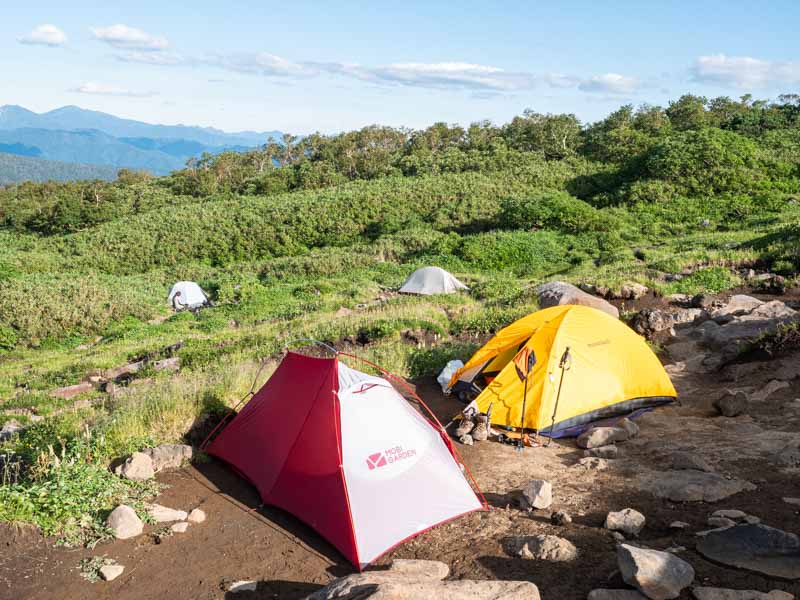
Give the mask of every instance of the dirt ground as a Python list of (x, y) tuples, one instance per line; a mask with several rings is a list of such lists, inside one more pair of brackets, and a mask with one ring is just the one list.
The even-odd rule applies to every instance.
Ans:
[[(681, 404), (658, 409), (639, 418), (641, 436), (620, 445), (620, 458), (608, 462), (607, 470), (588, 470), (575, 464), (582, 455), (572, 440), (555, 441), (551, 446), (517, 452), (514, 448), (490, 441), (459, 449), (491, 505), (491, 511), (470, 514), (407, 542), (379, 561), (376, 569), (397, 557), (441, 560), (450, 565), (452, 578), (523, 580), (535, 582), (545, 600), (583, 599), (591, 589), (625, 587), (616, 568), (615, 541), (602, 526), (608, 511), (632, 507), (644, 514), (648, 521), (638, 541), (657, 550), (683, 545), (679, 554), (696, 569), (695, 585), (767, 591), (778, 588), (800, 596), (800, 581), (783, 581), (709, 562), (695, 551), (695, 532), (709, 528), (705, 521), (715, 509), (739, 509), (758, 517), (767, 525), (800, 533), (800, 508), (783, 502), (781, 497), (800, 497), (800, 469), (780, 469), (770, 458), (786, 441), (800, 435), (800, 353), (774, 361), (733, 365), (712, 374), (678, 365), (668, 368), (680, 395)], [(355, 572), (352, 566), (313, 531), (283, 511), (262, 507), (255, 489), (214, 460), (158, 476), (168, 487), (158, 499), (159, 504), (186, 510), (200, 506), (208, 515), (207, 521), (158, 542), (150, 525), (138, 538), (100, 545), (92, 551), (56, 548), (31, 528), (7, 525), (0, 528), (0, 599), (136, 599), (301, 598), (336, 577)], [(754, 482), (758, 489), (738, 493), (717, 503), (676, 503), (656, 498), (639, 486), (643, 477), (669, 468), (669, 454), (678, 450), (691, 450), (711, 464), (718, 473)], [(560, 563), (513, 558), (504, 549), (510, 535), (553, 534), (570, 539), (580, 552), (576, 561)], [(761, 388), (774, 377), (791, 383), (753, 408), (747, 415), (729, 419), (715, 415), (710, 403), (726, 388)], [(532, 478), (548, 479), (554, 486), (554, 504), (550, 509), (528, 513), (517, 509), (511, 492)], [(78, 567), (82, 557), (108, 555), (126, 567), (124, 574), (111, 583), (89, 583), (80, 577)], [(444, 423), (461, 409), (457, 401), (443, 396), (434, 381), (418, 382), (417, 390)], [(680, 335), (673, 345), (666, 347), (666, 361), (691, 363), (696, 350), (689, 337)], [(258, 591), (230, 594), (224, 591), (236, 580), (258, 581)], [(567, 526), (550, 525), (550, 512), (564, 509), (575, 519)], [(675, 519), (690, 523), (690, 529), (676, 532), (668, 527)]]

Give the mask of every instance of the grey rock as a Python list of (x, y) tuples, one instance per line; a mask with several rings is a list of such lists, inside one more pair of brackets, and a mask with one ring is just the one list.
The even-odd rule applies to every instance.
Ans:
[(443, 580), (449, 575), (450, 571), (449, 565), (439, 561), (407, 559), (393, 559), (389, 568), (389, 572), (407, 575), (413, 575), (423, 579), (428, 579)]
[(711, 560), (727, 565), (762, 573), (769, 576), (793, 580), (800, 579), (800, 538), (794, 534), (760, 524), (743, 524), (709, 533), (697, 543), (697, 549), (700, 553)]
[(167, 469), (180, 468), (184, 462), (190, 461), (193, 456), (193, 449), (190, 445), (176, 444), (166, 444), (143, 450), (142, 453), (150, 457), (155, 472), (159, 472)]
[(239, 580), (231, 584), (228, 589), (228, 593), (234, 594), (242, 592), (253, 592), (257, 591), (257, 582), (249, 580)]
[(790, 497), (783, 497), (782, 500), (786, 503), (791, 505), (800, 507), (800, 498)]
[(691, 452), (683, 451), (679, 451), (672, 454), (672, 468), (676, 470), (696, 470), (706, 472), (713, 472), (713, 469), (707, 462), (697, 455)]
[(626, 441), (629, 437), (628, 432), (620, 427), (592, 427), (580, 435), (577, 439), (577, 445), (582, 448), (587, 449), (608, 445), (617, 442)]
[(106, 524), (117, 539), (128, 539), (136, 536), (142, 533), (144, 527), (143, 523), (134, 510), (134, 509), (126, 505), (119, 505), (110, 513), (107, 519)]
[(737, 524), (734, 520), (724, 517), (717, 516), (713, 516), (708, 518), (707, 522), (709, 526), (719, 529), (724, 528), (735, 526)]
[(550, 520), (553, 525), (562, 526), (566, 525), (572, 522), (571, 516), (565, 511), (561, 510), (562, 511), (557, 511), (551, 514)]
[(790, 387), (789, 383), (785, 381), (770, 380), (765, 387), (758, 391), (752, 393), (750, 397), (752, 401), (758, 402), (762, 402), (776, 392)]
[(50, 391), (48, 395), (51, 397), (63, 399), (70, 399), (78, 395), (92, 391), (94, 387), (92, 383), (87, 381), (74, 385), (63, 387)]
[(152, 459), (145, 453), (135, 452), (115, 469), (115, 473), (126, 479), (137, 481), (142, 481), (152, 479), (155, 474), (153, 467)]
[(626, 282), (621, 286), (619, 295), (622, 299), (633, 300), (638, 300), (645, 296), (648, 292), (649, 288), (639, 283), (633, 282)]
[(523, 507), (527, 508), (544, 509), (549, 507), (552, 503), (552, 486), (549, 481), (536, 479), (528, 482), (522, 490)]
[(753, 590), (739, 590), (711, 587), (697, 586), (692, 588), (692, 593), (696, 600), (794, 600), (794, 595), (780, 590), (773, 590), (768, 593), (765, 593)]
[(650, 549), (640, 548), (626, 544), (620, 544), (617, 548), (617, 562), (623, 579), (627, 584), (635, 587), (652, 600), (666, 600), (678, 597), (683, 589), (689, 586), (694, 579), (695, 573), (691, 565), (673, 554)]
[(632, 329), (641, 335), (648, 337), (655, 333), (670, 329), (675, 323), (670, 313), (657, 309), (643, 309), (633, 317), (630, 324)]
[(189, 523), (185, 522), (179, 522), (174, 524), (170, 526), (170, 530), (174, 533), (184, 533), (188, 530)]
[(172, 357), (152, 362), (151, 365), (155, 371), (170, 371), (174, 372), (179, 370), (181, 365), (181, 361), (180, 357)]
[(611, 445), (601, 446), (584, 450), (584, 457), (593, 457), (607, 459), (615, 459), (618, 455), (618, 447), (612, 444)]
[(182, 521), (186, 519), (188, 515), (185, 511), (172, 509), (158, 504), (150, 504), (146, 506), (147, 512), (156, 523), (161, 523), (177, 521)]
[(674, 521), (670, 523), (669, 527), (672, 529), (676, 529), (681, 530), (688, 529), (690, 526), (690, 524), (686, 522), (680, 521)]
[(618, 420), (617, 427), (618, 427), (626, 431), (628, 435), (628, 439), (633, 439), (639, 435), (640, 429), (638, 425), (628, 418), (626, 417)]
[(619, 318), (619, 313), (618, 309), (606, 301), (583, 291), (573, 285), (564, 282), (556, 281), (543, 284), (536, 288), (540, 308), (546, 308), (561, 305), (579, 305), (592, 307), (602, 311), (615, 318)]
[(619, 531), (626, 535), (633, 536), (637, 536), (645, 526), (646, 518), (639, 512), (630, 508), (626, 508), (621, 511), (615, 512), (609, 512), (605, 521), (604, 528), (614, 531)]
[(588, 470), (604, 470), (608, 468), (608, 463), (606, 459), (594, 457), (585, 457), (578, 460), (574, 467), (581, 467)]
[(99, 571), (101, 578), (105, 581), (111, 581), (115, 579), (122, 574), (125, 568), (124, 566), (116, 564), (112, 564), (108, 565), (105, 565), (100, 568)]
[(717, 474), (691, 470), (673, 471), (656, 472), (640, 477), (640, 488), (658, 497), (664, 498), (677, 502), (691, 502), (695, 501), (712, 502), (718, 501), (743, 491), (748, 491), (757, 489), (752, 483), (737, 479), (727, 479)]
[(785, 467), (796, 468), (800, 467), (800, 444), (796, 443), (791, 443), (773, 455), (772, 460), (777, 464)]
[(612, 538), (619, 542), (622, 542), (627, 541), (626, 540), (625, 536), (621, 533), (616, 531), (611, 531), (610, 533)]
[(733, 295), (724, 306), (712, 312), (710, 316), (714, 318), (718, 316), (726, 315), (737, 316), (749, 313), (756, 308), (764, 304), (764, 302), (748, 295)]
[(513, 555), (528, 559), (545, 560), (555, 562), (562, 562), (574, 560), (578, 555), (577, 549), (570, 541), (560, 537), (551, 535), (537, 535), (533, 536), (523, 536), (511, 539), (509, 545)]
[(748, 397), (746, 393), (742, 391), (735, 391), (726, 390), (725, 393), (714, 401), (713, 405), (722, 416), (729, 417), (736, 417), (746, 412), (748, 405)]
[(647, 597), (635, 590), (625, 589), (595, 589), (588, 593), (587, 600), (645, 600)]
[(757, 524), (761, 522), (761, 520), (759, 517), (752, 515), (746, 515), (743, 520), (745, 523), (752, 524)]
[(196, 508), (189, 512), (187, 517), (187, 521), (191, 523), (201, 523), (205, 521), (207, 517), (205, 512), (202, 509)]
[(734, 520), (739, 520), (744, 519), (748, 514), (740, 510), (730, 509), (719, 509), (721, 510), (714, 511), (711, 516), (714, 517), (721, 517)]
[(3, 425), (2, 429), (0, 429), (0, 442), (10, 439), (15, 435), (20, 434), (25, 431), (25, 427), (21, 425), (18, 421), (12, 419)]

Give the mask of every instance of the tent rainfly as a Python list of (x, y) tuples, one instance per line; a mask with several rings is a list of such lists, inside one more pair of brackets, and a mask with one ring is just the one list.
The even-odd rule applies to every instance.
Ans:
[(318, 358), (289, 352), (269, 380), (208, 446), (207, 452), (227, 462), (256, 487), (264, 503), (286, 510), (315, 529), (360, 570), (397, 545), (434, 526), (485, 507), (464, 476), (449, 438), (436, 420), (423, 417), (385, 378), (372, 376), (348, 367), (335, 358)]
[(174, 284), (170, 290), (168, 297), (168, 303), (176, 308), (186, 308), (191, 309), (200, 307), (208, 303), (208, 298), (201, 288), (197, 283), (190, 281), (181, 281)]
[(574, 305), (559, 305), (535, 312), (502, 329), (467, 362), (451, 379), (449, 388), (464, 400), (477, 393), (475, 402), (482, 413), (491, 408), (491, 424), (517, 428), (521, 427), (555, 437), (573, 434), (587, 423), (675, 401), (677, 393), (659, 360), (642, 338), (622, 322), (597, 309)]
[(399, 291), (403, 293), (423, 295), (450, 294), (462, 290), (467, 290), (468, 287), (447, 271), (438, 267), (425, 267), (417, 270), (409, 276), (402, 286)]

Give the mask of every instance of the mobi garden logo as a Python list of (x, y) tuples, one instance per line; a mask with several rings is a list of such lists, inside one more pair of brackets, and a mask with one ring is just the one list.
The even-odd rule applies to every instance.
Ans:
[(369, 470), (373, 470), (414, 457), (417, 453), (415, 449), (410, 449), (406, 450), (401, 446), (397, 446), (377, 453), (370, 454), (366, 460)]

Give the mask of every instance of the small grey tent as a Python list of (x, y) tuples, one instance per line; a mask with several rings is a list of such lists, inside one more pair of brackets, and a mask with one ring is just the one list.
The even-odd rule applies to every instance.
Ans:
[(403, 293), (423, 295), (448, 294), (454, 293), (460, 290), (467, 290), (467, 287), (450, 273), (438, 267), (425, 267), (417, 270), (409, 276), (399, 291)]

